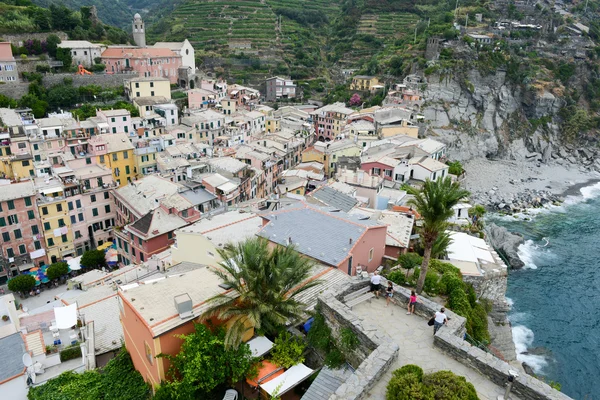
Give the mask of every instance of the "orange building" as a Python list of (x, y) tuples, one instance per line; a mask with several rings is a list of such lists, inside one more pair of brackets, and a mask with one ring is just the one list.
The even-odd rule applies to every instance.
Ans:
[[(135, 367), (149, 384), (155, 387), (165, 380), (170, 362), (165, 358), (156, 356), (162, 354), (176, 355), (179, 351), (182, 341), (178, 336), (184, 334), (191, 334), (194, 330), (194, 323), (199, 321), (199, 316), (206, 310), (206, 301), (217, 294), (229, 292), (218, 285), (222, 283), (209, 266), (201, 266), (197, 264), (190, 264), (190, 271), (148, 281), (123, 286), (119, 292), (120, 315), (126, 346), (132, 358)], [(253, 332), (249, 332), (247, 340), (253, 336)]]

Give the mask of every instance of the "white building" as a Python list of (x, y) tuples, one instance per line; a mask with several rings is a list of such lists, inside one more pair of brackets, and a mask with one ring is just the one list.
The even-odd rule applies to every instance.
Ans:
[(88, 41), (78, 40), (66, 40), (57, 45), (60, 48), (70, 49), (72, 58), (72, 64), (76, 66), (80, 64), (87, 68), (91, 67), (94, 63), (94, 59), (101, 57), (101, 55), (106, 46), (95, 44)]
[(279, 77), (275, 76), (266, 80), (266, 101), (275, 101), (282, 98), (296, 98), (296, 86), (292, 80)]
[(159, 42), (155, 43), (153, 47), (158, 48), (166, 48), (171, 50), (182, 57), (182, 66), (191, 68), (191, 72), (195, 73), (196, 69), (195, 60), (195, 52), (193, 47), (186, 38), (183, 42)]

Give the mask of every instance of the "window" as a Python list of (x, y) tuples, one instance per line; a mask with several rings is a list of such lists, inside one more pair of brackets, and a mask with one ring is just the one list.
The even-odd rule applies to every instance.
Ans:
[(8, 221), (9, 225), (16, 224), (18, 224), (18, 219), (17, 215), (12, 215), (8, 216)]
[(81, 202), (80, 200), (76, 200), (76, 208), (79, 208), (77, 209), (81, 208)]
[(22, 245), (19, 245), (19, 252), (21, 255), (26, 253), (26, 246), (24, 244), (20, 244)]
[(111, 122), (114, 122), (112, 123), (116, 122), (116, 120), (113, 116), (113, 118), (111, 118)]
[(71, 215), (70, 218), (71, 224), (75, 224), (76, 222), (76, 217), (73, 215)]
[(31, 226), (32, 231), (32, 235), (36, 235), (39, 234), (39, 230), (37, 225), (32, 225), (34, 226)]
[(93, 208), (92, 210), (93, 216), (98, 216), (98, 210), (97, 208)]
[(51, 230), (51, 226), (49, 222), (44, 222), (43, 224), (45, 232), (46, 231)]
[[(139, 82), (136, 82), (135, 84), (135, 88), (139, 88)], [(137, 26), (136, 27), (137, 29)]]
[(2, 234), (2, 238), (4, 242), (10, 242), (10, 234), (7, 232), (3, 232)]
[(58, 225), (59, 227), (63, 227), (65, 226), (64, 219), (63, 220), (62, 218), (58, 220)]
[(127, 165), (126, 164), (125, 169), (126, 174), (130, 174), (130, 167), (131, 166)]
[(145, 348), (145, 353), (147, 358), (151, 365), (153, 364), (153, 358), (151, 349), (147, 342), (144, 342)]
[(140, 92), (136, 92), (136, 97), (140, 97)]
[(49, 238), (47, 239), (48, 243), (49, 248), (50, 247), (54, 246), (54, 242), (53, 238)]
[(61, 239), (63, 243), (67, 242), (68, 240), (68, 238), (66, 234), (62, 234), (64, 235), (61, 235)]
[(122, 117), (122, 121), (125, 122), (127, 121), (127, 118), (126, 117)]
[(124, 126), (124, 132), (127, 133), (128, 133), (128, 126)]
[(96, 197), (93, 193), (90, 197), (91, 198), (91, 202), (96, 202)]
[(99, 162), (103, 164), (104, 162), (105, 164), (105, 157), (104, 155), (100, 155), (99, 158)]
[(104, 192), (104, 199), (109, 199), (110, 197), (110, 196), (109, 192)]
[(127, 151), (123, 151), (123, 157), (124, 159), (128, 159), (128, 153)]
[(140, 261), (143, 262), (145, 261), (144, 258), (143, 252), (142, 254), (140, 251)]
[(8, 202), (7, 200), (7, 205), (9, 210), (11, 210), (15, 209), (14, 201), (13, 200), (9, 200)]
[(34, 244), (34, 248), (37, 250), (41, 250), (41, 245), (40, 241), (35, 241)]
[(14, 229), (14, 235), (15, 239), (19, 239), (22, 238), (22, 234), (20, 229), (16, 229), (15, 231)]
[(62, 204), (57, 204), (56, 206), (57, 212), (61, 212), (63, 211)]
[(75, 231), (75, 239), (78, 239), (82, 237), (82, 235), (80, 231)]
[(154, 93), (156, 92), (152, 91), (151, 92), (151, 96), (152, 96), (156, 95)]
[(172, 232), (168, 232), (168, 238), (169, 240), (173, 239), (173, 234)]
[(25, 204), (27, 207), (32, 206), (32, 202), (30, 197), (26, 197), (25, 200)]
[(110, 210), (110, 205), (105, 205), (105, 211), (106, 213), (110, 213), (111, 209)]
[(112, 133), (117, 133), (116, 128), (117, 127), (113, 127), (112, 129)]
[(83, 213), (79, 213), (78, 216), (79, 223), (80, 221), (81, 223), (84, 219), (84, 215)]
[(48, 208), (46, 207), (42, 207), (42, 214), (44, 215), (48, 215)]
[(14, 250), (13, 252), (12, 248), (7, 248), (6, 251), (7, 251), (7, 255), (9, 258), (13, 258), (14, 256)]
[(2, 227), (6, 226), (6, 221), (4, 217), (0, 217), (0, 227)]
[(154, 86), (154, 82), (150, 82), (150, 87), (153, 88)]
[(380, 168), (373, 168), (373, 174), (376, 175), (380, 175)]
[(74, 209), (73, 204), (73, 202), (68, 202), (68, 210), (71, 211)]
[(91, 158), (86, 158), (85, 161), (86, 159), (86, 164), (88, 165), (92, 164), (92, 162)]
[(138, 238), (138, 242), (141, 247), (143, 244), (143, 242), (141, 238)]
[(385, 170), (385, 176), (387, 177), (391, 177), (392, 175), (392, 170)]
[(369, 262), (372, 261), (372, 260), (374, 256), (374, 248), (371, 248), (369, 252)]
[(117, 161), (118, 159), (118, 155), (117, 153), (113, 153), (112, 156), (113, 161)]
[(31, 220), (35, 219), (35, 215), (33, 210), (29, 210), (27, 211), (28, 217), (28, 219)]

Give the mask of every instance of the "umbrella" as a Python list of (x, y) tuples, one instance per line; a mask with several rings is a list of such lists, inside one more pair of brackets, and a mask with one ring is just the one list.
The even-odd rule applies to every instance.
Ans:
[(49, 281), (50, 280), (46, 277), (44, 278), (43, 278), (41, 282), (44, 283), (48, 283)]
[(72, 271), (79, 270), (81, 269), (80, 261), (82, 256), (80, 256), (67, 261), (69, 262), (68, 263), (69, 267)]
[(101, 245), (97, 247), (97, 250), (104, 250), (112, 246), (113, 243), (111, 242), (106, 242)]
[(105, 258), (108, 264), (113, 264), (118, 262), (118, 254), (117, 250), (113, 248), (110, 248), (106, 251)]
[(33, 268), (30, 269), (31, 272), (37, 271), (40, 269), (37, 267)]

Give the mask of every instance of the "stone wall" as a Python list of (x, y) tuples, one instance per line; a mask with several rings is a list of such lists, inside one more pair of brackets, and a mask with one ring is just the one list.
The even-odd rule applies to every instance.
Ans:
[(26, 58), (14, 57), (17, 64), (17, 69), (20, 75), (24, 72), (33, 73), (31, 72), (36, 72), (36, 65), (43, 65), (48, 66), (48, 60), (42, 60), (38, 57), (34, 56), (29, 56)]
[(67, 73), (63, 73), (59, 74), (48, 74), (44, 76), (42, 83), (47, 88), (63, 83), (65, 78), (72, 78), (73, 86), (77, 87), (89, 85), (99, 85), (107, 88), (112, 87), (118, 87), (123, 85), (124, 80), (134, 78), (138, 76), (137, 74), (103, 74), (83, 75), (79, 75)]
[(399, 347), (390, 337), (379, 332), (375, 326), (365, 323), (353, 313), (351, 309), (339, 300), (344, 295), (365, 286), (363, 281), (357, 284), (346, 284), (340, 287), (331, 288), (319, 297), (318, 305), (326, 321), (332, 330), (332, 334), (338, 338), (342, 328), (347, 328), (356, 334), (359, 344), (354, 354), (349, 355), (351, 364), (358, 361), (358, 366), (353, 373), (336, 391), (328, 400), (359, 400), (365, 398), (369, 391), (386, 371), (387, 371), (398, 355)]
[(50, 34), (55, 34), (63, 41), (69, 39), (66, 33), (58, 31), (58, 32), (32, 33), (13, 34), (5, 33), (0, 35), (3, 41), (7, 41), (12, 43), (15, 47), (21, 47), (28, 40), (32, 40), (37, 39), (41, 41), (45, 41)]
[(28, 91), (29, 83), (25, 82), (16, 82), (12, 83), (8, 83), (0, 84), (0, 93), (11, 98), (18, 100), (22, 98)]
[[(457, 336), (446, 330), (440, 330), (434, 338), (434, 345), (435, 345), (460, 362), (480, 372), (496, 384), (502, 387), (508, 380), (508, 371), (513, 369), (509, 364), (482, 350), (469, 344)], [(512, 392), (524, 400), (567, 400), (571, 398), (560, 392), (552, 388), (545, 383), (537, 379), (526, 374), (522, 374), (514, 380)]]

